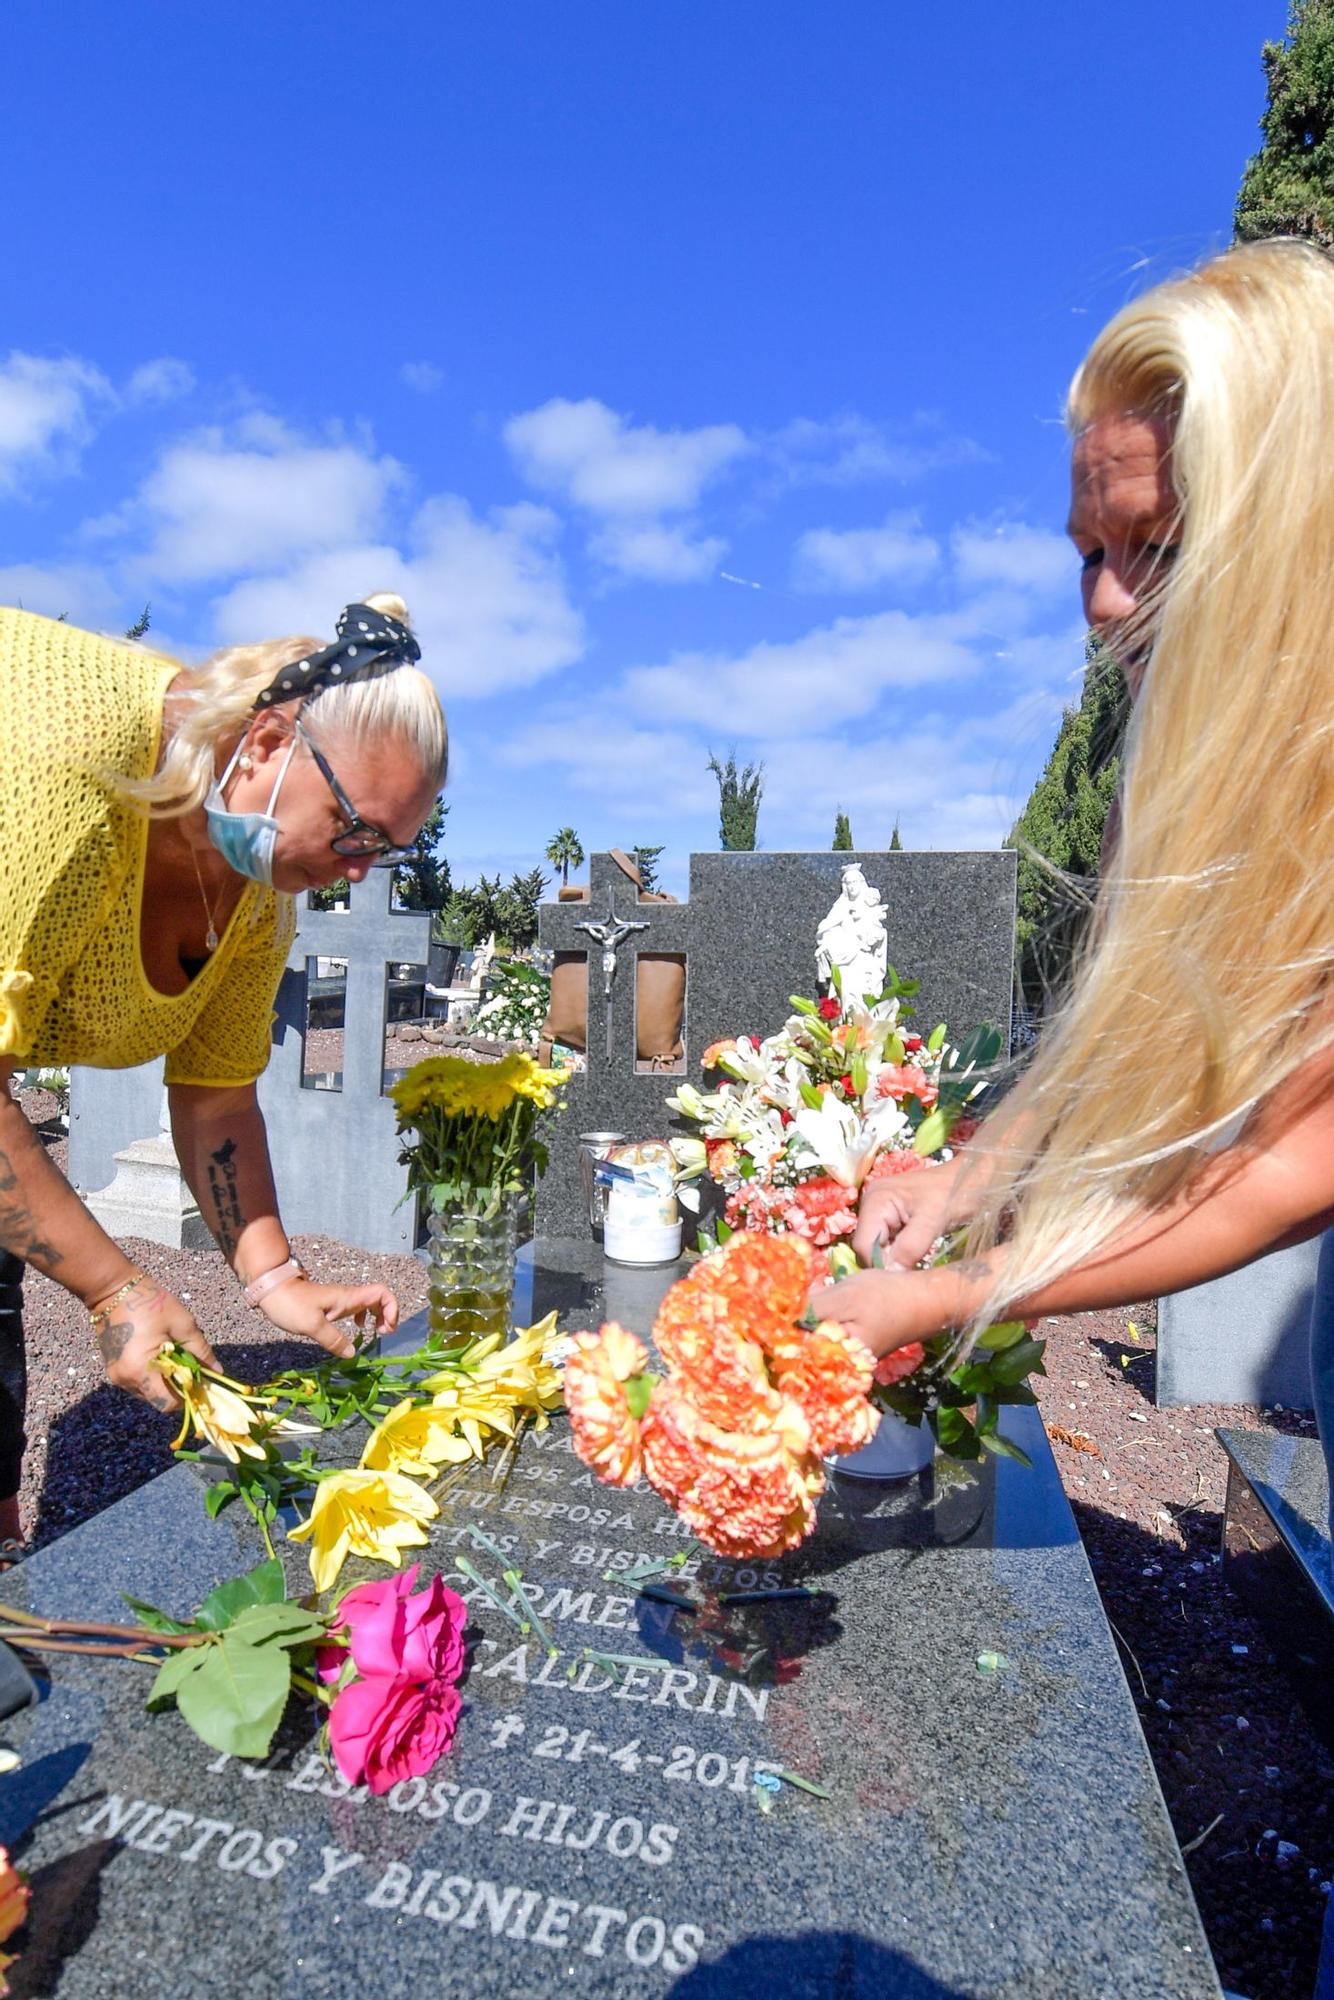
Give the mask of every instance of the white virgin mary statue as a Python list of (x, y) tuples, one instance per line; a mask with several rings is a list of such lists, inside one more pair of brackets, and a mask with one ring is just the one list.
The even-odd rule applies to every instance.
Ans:
[(840, 897), (818, 925), (816, 941), (817, 980), (822, 989), (833, 989), (833, 968), (838, 967), (844, 999), (859, 1002), (867, 995), (877, 999), (885, 987), (887, 968), (887, 933), (884, 905), (879, 893), (867, 880), (859, 863), (843, 867)]

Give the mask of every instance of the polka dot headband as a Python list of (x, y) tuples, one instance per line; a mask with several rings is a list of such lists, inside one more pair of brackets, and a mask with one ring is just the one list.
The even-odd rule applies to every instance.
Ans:
[(336, 623), (337, 639), (332, 645), (283, 667), (254, 703), (255, 712), (286, 701), (312, 697), (327, 688), (348, 681), (369, 679), (421, 658), (420, 646), (407, 626), (390, 615), (361, 603), (352, 603), (341, 612)]

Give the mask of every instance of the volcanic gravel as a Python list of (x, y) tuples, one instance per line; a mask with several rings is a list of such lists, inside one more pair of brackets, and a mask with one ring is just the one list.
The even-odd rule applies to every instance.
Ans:
[[(1123, 1665), (1186, 1862), (1224, 1986), (1252, 2000), (1303, 2000), (1311, 1990), (1334, 1855), (1334, 1760), (1322, 1749), (1264, 1636), (1223, 1581), (1219, 1553), (1227, 1466), (1212, 1431), (1220, 1424), (1313, 1435), (1312, 1419), (1289, 1411), (1215, 1406), (1158, 1409), (1153, 1402), (1155, 1309), (1150, 1306), (1044, 1321), (1048, 1375), (1041, 1396), (1044, 1419), (1076, 1442), (1053, 1438), (1053, 1449), (1122, 1655)], [(168, 1466), (172, 1422), (105, 1384), (82, 1306), (41, 1274), (29, 1273), (25, 1288), (29, 1367), (29, 1444), (22, 1495), (25, 1530), (34, 1546), (51, 1541)], [(310, 1345), (280, 1335), (246, 1306), (221, 1256), (129, 1241), (130, 1256), (188, 1303), (230, 1372), (252, 1380), (311, 1355)], [(407, 1314), (425, 1304), (425, 1270), (414, 1257), (369, 1255), (326, 1237), (295, 1238), (301, 1259), (324, 1280), (387, 1282)], [(32, 1091), (22, 1101), (60, 1167), (66, 1150), (52, 1097)], [(401, 1046), (408, 1064), (430, 1050), (416, 1043)]]

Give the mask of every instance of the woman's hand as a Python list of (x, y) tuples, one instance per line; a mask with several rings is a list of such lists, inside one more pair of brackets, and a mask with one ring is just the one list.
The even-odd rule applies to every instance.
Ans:
[(106, 1315), (98, 1320), (96, 1336), (110, 1382), (167, 1413), (179, 1408), (179, 1400), (154, 1364), (163, 1344), (175, 1342), (189, 1349), (205, 1366), (220, 1371), (219, 1361), (185, 1304), (148, 1277), (141, 1275), (126, 1292), (115, 1298)]
[(285, 1332), (312, 1338), (338, 1357), (350, 1355), (354, 1350), (354, 1338), (338, 1321), (368, 1315), (377, 1332), (390, 1332), (398, 1325), (399, 1307), (395, 1295), (386, 1286), (375, 1284), (355, 1286), (321, 1284), (302, 1277), (293, 1277), (262, 1298), (260, 1309), (271, 1324)]
[(896, 1349), (932, 1337), (945, 1330), (934, 1316), (934, 1300), (921, 1274), (866, 1270), (812, 1292), (811, 1303), (821, 1318), (836, 1321), (880, 1358)]
[(968, 1219), (966, 1211), (958, 1211), (956, 1193), (959, 1165), (958, 1158), (948, 1163), (869, 1182), (863, 1189), (851, 1246), (862, 1263), (870, 1263), (876, 1244), (883, 1246), (885, 1269), (911, 1271), (929, 1254), (936, 1239)]

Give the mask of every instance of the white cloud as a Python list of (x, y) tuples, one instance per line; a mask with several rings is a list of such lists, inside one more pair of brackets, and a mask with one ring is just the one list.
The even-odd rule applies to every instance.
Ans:
[(614, 696), (604, 696), (590, 705), (559, 705), (526, 722), (496, 749), (496, 762), (506, 769), (536, 769), (596, 798), (603, 817), (628, 816), (642, 822), (645, 812), (658, 823), (676, 826), (683, 817), (717, 811), (716, 783), (706, 769), (706, 753), (697, 739), (681, 726), (656, 727), (627, 719)]
[(625, 576), (656, 582), (687, 582), (714, 574), (728, 544), (715, 536), (693, 541), (688, 529), (659, 522), (612, 522), (589, 540), (589, 553), (608, 567)]
[(195, 375), (187, 363), (175, 357), (164, 356), (148, 361), (134, 370), (126, 386), (125, 397), (128, 404), (161, 404), (178, 400), (190, 394), (195, 386)]
[(186, 583), (238, 575), (250, 570), (269, 571), (308, 552), (360, 541), (378, 533), (389, 493), (403, 478), (397, 462), (345, 441), (311, 444), (272, 418), (253, 414), (228, 433), (209, 429), (170, 446), (142, 488), (139, 503), (152, 524), (153, 542), (139, 569), (148, 582)]
[(75, 462), (78, 448), (91, 438), (99, 410), (114, 405), (114, 392), (103, 373), (77, 358), (54, 359), (13, 351), (0, 366), (0, 491), (15, 485), (24, 471), (65, 471)]
[(1073, 593), (1076, 587), (1077, 557), (1067, 538), (1053, 531), (1016, 524), (1003, 524), (990, 529), (972, 526), (957, 529), (952, 536), (952, 552), (956, 577), (967, 586), (999, 584), (1041, 594), (1061, 592)]
[(554, 543), (559, 524), (550, 511), (527, 503), (480, 519), (455, 495), (429, 500), (416, 515), (404, 550), (387, 541), (352, 543), (307, 556), (283, 573), (237, 583), (214, 607), (219, 638), (233, 642), (287, 632), (327, 633), (343, 603), (377, 590), (395, 590), (407, 601), (423, 651), (423, 667), (431, 673), (447, 703), (529, 686), (579, 658), (583, 649), (582, 620), (569, 600)]
[(443, 370), (430, 362), (422, 361), (406, 361), (398, 369), (399, 379), (409, 388), (422, 395), (432, 395), (443, 386), (445, 378)]
[(706, 484), (751, 448), (742, 430), (732, 423), (689, 430), (661, 431), (651, 425), (636, 425), (593, 397), (577, 402), (555, 397), (540, 407), (512, 418), (504, 427), (504, 439), (523, 477), (536, 487), (563, 495), (590, 512), (612, 516), (654, 515), (693, 507)]
[(665, 665), (632, 668), (624, 678), (625, 696), (635, 713), (652, 716), (704, 709), (719, 731), (729, 736), (806, 732), (826, 726), (832, 711), (848, 717), (871, 713), (887, 689), (915, 690), (968, 680), (979, 672), (984, 661), (965, 620), (943, 616), (914, 617), (897, 609), (859, 618), (842, 618), (787, 641), (763, 641), (739, 656), (700, 652), (677, 654)]
[(826, 528), (810, 529), (799, 538), (795, 551), (794, 580), (798, 588), (806, 590), (868, 591), (890, 581), (913, 582), (930, 575), (941, 562), (940, 544), (921, 531), (913, 517), (889, 517), (879, 527), (845, 530)]
[(143, 607), (129, 602), (106, 571), (82, 563), (58, 561), (47, 563), (19, 563), (0, 568), (0, 602), (54, 618), (67, 617), (69, 622), (96, 630), (124, 630)]
[(826, 420), (796, 418), (764, 440), (767, 452), (788, 485), (821, 484), (845, 486), (883, 480), (907, 483), (940, 469), (986, 460), (988, 453), (972, 439), (946, 432), (938, 419), (922, 413), (904, 427), (878, 423), (855, 412), (844, 412)]

